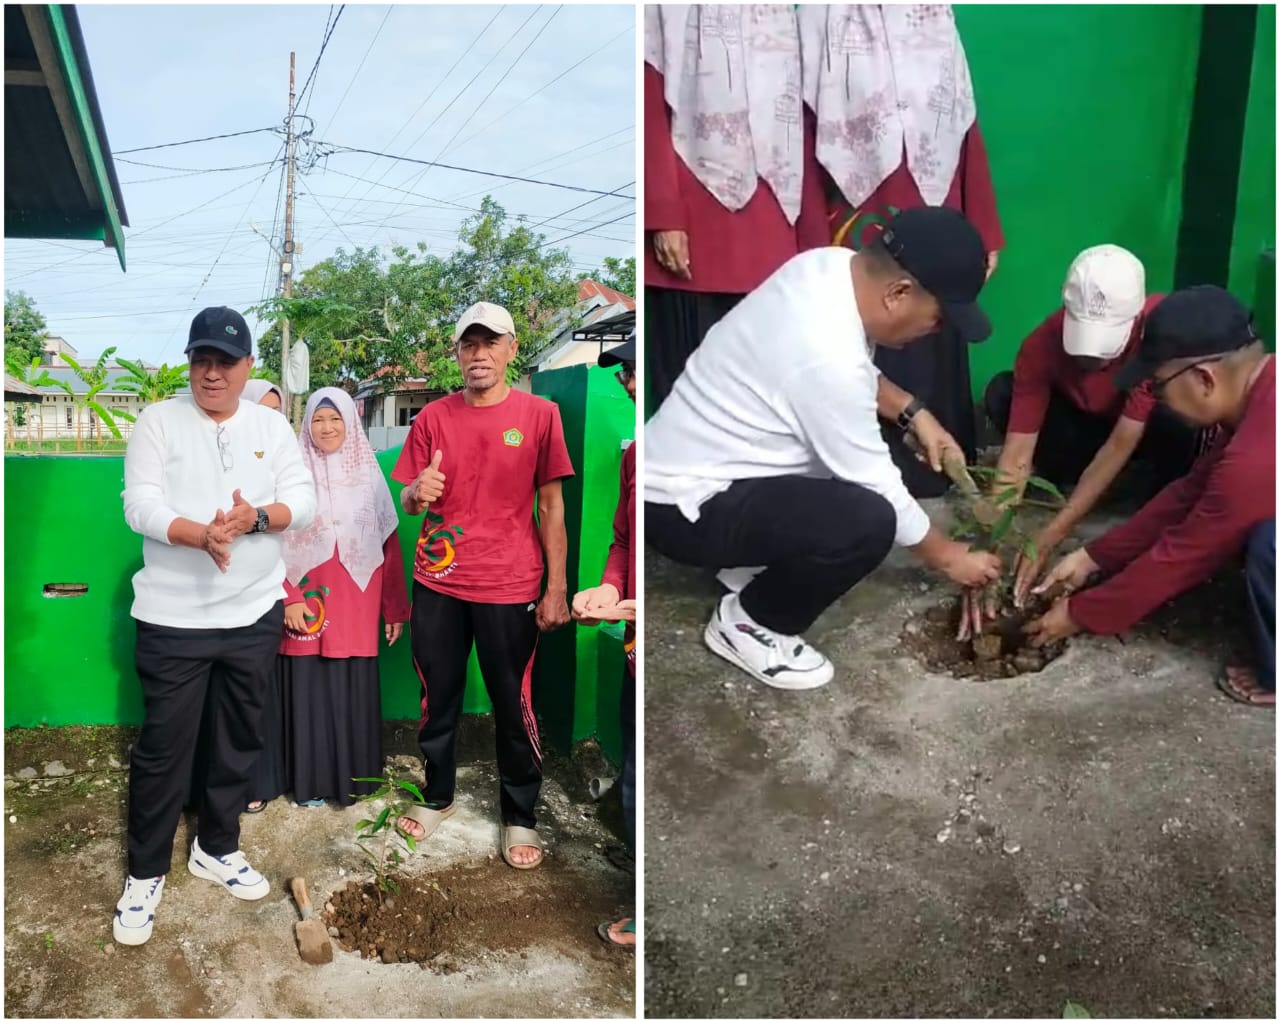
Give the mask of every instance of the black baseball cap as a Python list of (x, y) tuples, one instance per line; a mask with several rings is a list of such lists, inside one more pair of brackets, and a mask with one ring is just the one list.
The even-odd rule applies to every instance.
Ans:
[(633, 328), (625, 342), (611, 349), (602, 352), (598, 358), (598, 365), (602, 367), (609, 367), (625, 362), (636, 362), (636, 332)]
[(1241, 349), (1260, 340), (1253, 328), (1249, 310), (1228, 291), (1213, 285), (1200, 285), (1174, 291), (1167, 296), (1147, 315), (1135, 358), (1121, 368), (1114, 381), (1118, 389), (1128, 390), (1151, 378), (1160, 365), (1176, 359), (1217, 356)]
[(185, 353), (189, 354), (193, 349), (203, 347), (213, 348), (237, 358), (243, 358), (252, 355), (252, 340), (249, 329), (243, 317), (236, 311), (227, 307), (211, 307), (203, 310), (193, 319), (189, 333), (189, 338)]
[(987, 253), (983, 242), (976, 229), (963, 214), (950, 208), (925, 206), (904, 210), (890, 220), (882, 235), (884, 245), (893, 259), (939, 301), (945, 319), (965, 341), (974, 342), (986, 340), (991, 334), (991, 322), (975, 302), (986, 280)]

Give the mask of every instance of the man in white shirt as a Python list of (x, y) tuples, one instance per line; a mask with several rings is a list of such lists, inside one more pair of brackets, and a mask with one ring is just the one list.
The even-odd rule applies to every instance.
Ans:
[(136, 666), (144, 695), (145, 718), (131, 757), (128, 835), (128, 878), (113, 921), (115, 941), (136, 946), (148, 941), (172, 857), (173, 843), (204, 713), (211, 714), (207, 771), (193, 786), (200, 795), (198, 834), (191, 847), (188, 870), (247, 901), (264, 897), (270, 885), (239, 853), (239, 821), (251, 767), (262, 745), (258, 725), (283, 626), (282, 531), (307, 527), (316, 512), (315, 486), (287, 420), (267, 407), (239, 400), (253, 364), (251, 335), (239, 312), (222, 307), (205, 309), (193, 319), (187, 348), (192, 393), (147, 407), (138, 418), (125, 455), (124, 514), (131, 528), (143, 535), (144, 568), (135, 575), (132, 614), (137, 621)]
[(878, 416), (914, 433), (934, 470), (940, 469), (945, 448), (960, 448), (921, 404), (879, 374), (872, 360), (872, 345), (900, 347), (936, 332), (945, 321), (970, 342), (987, 338), (991, 325), (974, 302), (986, 278), (986, 251), (976, 230), (958, 211), (927, 206), (902, 212), (892, 220), (881, 237), (858, 253), (828, 246), (792, 257), (712, 329), (645, 430), (646, 540), (675, 561), (714, 568), (762, 565), (744, 586), (721, 599), (704, 634), (710, 649), (766, 684), (802, 690), (826, 684), (835, 674), (830, 661), (799, 637), (820, 614), (881, 563), (894, 543), (909, 548), (922, 562), (967, 588), (998, 578), (1000, 560), (949, 539), (934, 527), (905, 486), (880, 431)]

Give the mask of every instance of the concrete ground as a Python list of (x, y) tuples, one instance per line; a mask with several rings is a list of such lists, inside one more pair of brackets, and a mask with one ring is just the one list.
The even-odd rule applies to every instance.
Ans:
[(646, 560), (645, 747), (646, 1015), (650, 1017), (919, 1016), (1060, 1017), (1069, 1000), (1100, 1016), (1275, 1017), (1275, 720), (1272, 712), (1232, 704), (1212, 684), (1225, 654), (1221, 623), (1167, 612), (1125, 639), (1081, 638), (1040, 674), (987, 683), (932, 676), (897, 649), (904, 623), (952, 595), (901, 552), (822, 617), (809, 636), (838, 667), (834, 683), (814, 692), (770, 690), (709, 653), (701, 636), (718, 591), (709, 573), (679, 567), (649, 551)]
[[(448, 897), (472, 899), (482, 929), (509, 927), (513, 935), (498, 951), (480, 941), (450, 949), (437, 969), (365, 960), (336, 946), (333, 964), (315, 967), (301, 963), (292, 937), (296, 912), (285, 890), (288, 877), (304, 876), (317, 906), (348, 881), (370, 878), (352, 835), (362, 807), (306, 809), (276, 799), (264, 814), (242, 817), (242, 849), (272, 883), (272, 893), (260, 902), (244, 903), (186, 872), (189, 820), (181, 826), (152, 941), (139, 948), (114, 945), (110, 921), (125, 873), (123, 838), (129, 729), (14, 729), (5, 734), (5, 1017), (625, 1017), (634, 1015), (635, 957), (606, 947), (595, 933), (596, 923), (630, 912), (633, 878), (611, 864), (604, 851), (619, 842), (600, 819), (615, 808), (590, 802), (585, 784), (605, 766), (590, 750), (548, 765), (539, 814), (549, 856), (541, 869), (520, 874), (519, 896), (510, 897), (513, 872), (499, 858), (491, 722), (468, 717), (460, 746), (459, 811), (430, 841), (408, 870), (418, 878), (464, 864), (471, 891), (452, 888)], [(419, 776), (410, 728), (389, 732), (387, 748), (405, 777)], [(497, 881), (505, 897), (491, 897)]]

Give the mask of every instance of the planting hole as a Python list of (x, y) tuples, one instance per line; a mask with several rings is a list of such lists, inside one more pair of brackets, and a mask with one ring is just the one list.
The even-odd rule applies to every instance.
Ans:
[(959, 600), (951, 600), (907, 621), (900, 636), (901, 647), (932, 671), (974, 681), (987, 681), (1038, 672), (1065, 652), (1066, 643), (1062, 641), (1037, 650), (1027, 643), (1021, 628), (1049, 608), (1036, 600), (1020, 611), (1004, 603), (1000, 608), (996, 620), (985, 624), (983, 634), (975, 640), (956, 640), (960, 617)]
[(50, 598), (63, 598), (78, 597), (86, 595), (88, 591), (88, 584), (78, 583), (48, 583), (43, 586), (43, 596)]

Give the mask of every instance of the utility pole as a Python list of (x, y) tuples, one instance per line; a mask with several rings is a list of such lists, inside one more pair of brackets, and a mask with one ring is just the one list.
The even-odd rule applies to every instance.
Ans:
[[(293, 230), (294, 187), (296, 140), (294, 126), (295, 94), (295, 53), (291, 52), (290, 62), (288, 114), (286, 129), (286, 170), (287, 176), (283, 252), (281, 259), (282, 293), (286, 300), (292, 297), (294, 247)], [(291, 407), (287, 373), (290, 339), (290, 323), (287, 314), (283, 320), (281, 334), (282, 338), (281, 351), (282, 368), (281, 379), (283, 398), (283, 412), (290, 418)]]

